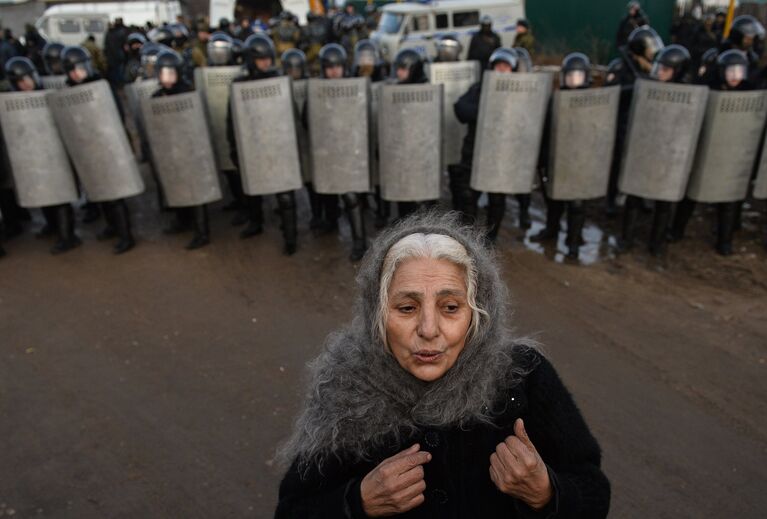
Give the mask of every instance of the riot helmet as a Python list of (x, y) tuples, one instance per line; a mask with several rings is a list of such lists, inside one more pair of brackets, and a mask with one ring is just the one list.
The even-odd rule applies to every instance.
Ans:
[(528, 73), (533, 71), (533, 66), (532, 59), (528, 50), (522, 47), (515, 47), (510, 49), (517, 54), (518, 60), (518, 67), (516, 72)]
[(488, 15), (483, 15), (480, 20), (480, 32), (487, 33), (491, 32), (492, 30), (492, 18)]
[(183, 58), (175, 51), (171, 49), (166, 49), (161, 51), (157, 54), (155, 66), (158, 80), (162, 88), (168, 90), (174, 87), (181, 79), (184, 65)]
[(174, 40), (174, 35), (169, 26), (163, 26), (161, 27), (157, 27), (150, 30), (147, 35), (150, 41), (164, 45), (168, 47), (172, 47)]
[(440, 62), (452, 62), (459, 61), (463, 47), (455, 34), (445, 34), (440, 36), (436, 44), (437, 60)]
[(764, 51), (765, 30), (764, 26), (754, 17), (750, 15), (742, 15), (737, 17), (733, 20), (728, 40), (739, 50), (747, 51), (752, 50), (759, 58)]
[(336, 43), (330, 43), (323, 46), (319, 52), (319, 56), (321, 67), (321, 74), (323, 78), (338, 79), (345, 76), (347, 60), (347, 54), (344, 48), (340, 45)]
[(647, 25), (644, 25), (633, 30), (628, 37), (628, 48), (632, 54), (643, 57), (650, 62), (654, 61), (655, 56), (664, 46), (663, 41), (654, 29)]
[(562, 63), (560, 74), (560, 88), (565, 89), (579, 89), (588, 88), (591, 84), (591, 64), (589, 58), (584, 54), (577, 51), (566, 56)]
[(164, 50), (170, 50), (169, 47), (156, 43), (150, 41), (142, 47), (140, 57), (142, 73), (141, 74), (144, 79), (148, 79), (156, 77), (156, 70), (155, 66), (158, 54)]
[(690, 52), (683, 46), (676, 44), (672, 44), (659, 51), (655, 58), (650, 76), (654, 79), (664, 82), (671, 82), (678, 83), (683, 82), (687, 73), (691, 60)]
[(723, 88), (730, 90), (742, 89), (746, 87), (748, 78), (749, 60), (745, 52), (737, 49), (730, 49), (720, 54), (716, 61), (719, 82)]
[(512, 49), (502, 47), (495, 50), (491, 55), (488, 61), (488, 70), (496, 70), (500, 72), (516, 72), (519, 67), (519, 58), (517, 53)]
[(369, 39), (362, 39), (355, 45), (354, 54), (354, 59), (352, 67), (352, 75), (356, 77), (364, 76), (368, 77), (376, 75), (376, 70), (380, 67), (382, 62), (380, 52), (378, 47), (374, 41)]
[(396, 55), (392, 65), (392, 74), (399, 84), (407, 84), (422, 83), (426, 81), (424, 69), (424, 58), (422, 54), (416, 50), (411, 48), (407, 48), (399, 51)]
[(224, 32), (220, 31), (215, 31), (210, 37), (206, 46), (207, 50), (208, 64), (212, 66), (225, 66), (234, 63), (233, 54), (233, 40), (231, 36)]
[(623, 71), (624, 65), (622, 58), (615, 58), (608, 63), (607, 70), (605, 76), (605, 86), (611, 86), (616, 85), (620, 83), (620, 79)]
[(696, 81), (699, 84), (709, 84), (713, 78), (716, 71), (716, 64), (719, 53), (718, 48), (712, 48), (705, 51), (701, 57), (699, 68), (698, 66)]
[(126, 40), (126, 45), (130, 53), (136, 54), (139, 52), (143, 45), (147, 43), (147, 39), (142, 33), (134, 32), (129, 34)]
[(64, 74), (64, 71), (61, 60), (61, 54), (64, 48), (63, 44), (56, 42), (49, 42), (44, 45), (42, 57), (47, 75), (60, 75)]
[(308, 77), (307, 68), (306, 56), (304, 52), (298, 49), (293, 48), (287, 50), (282, 54), (281, 59), (284, 74), (291, 77), (295, 80), (304, 79)]
[(251, 74), (258, 72), (265, 72), (274, 66), (276, 55), (274, 44), (270, 38), (262, 33), (256, 33), (249, 36), (244, 43), (244, 58), (248, 69)]
[(41, 83), (37, 71), (33, 63), (29, 58), (17, 56), (9, 59), (5, 64), (4, 68), (6, 77), (10, 83), (14, 91), (30, 91), (40, 89)]
[(243, 64), (245, 59), (244, 52), (244, 45), (243, 41), (237, 38), (232, 38), (232, 50), (233, 60), (235, 64), (239, 65)]
[(62, 61), (63, 67), (70, 80), (74, 83), (79, 84), (90, 78), (94, 77), (95, 74), (90, 53), (84, 48), (80, 46), (67, 46), (62, 51)]
[(180, 23), (174, 23), (167, 26), (173, 35), (173, 39), (172, 43), (174, 48), (182, 48), (188, 42), (189, 38), (189, 32), (187, 28), (184, 24)]

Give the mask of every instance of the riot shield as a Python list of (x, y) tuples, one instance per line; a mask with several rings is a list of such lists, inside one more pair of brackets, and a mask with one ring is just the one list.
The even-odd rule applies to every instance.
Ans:
[(148, 144), (141, 106), (143, 101), (150, 98), (159, 88), (159, 82), (155, 79), (139, 79), (125, 86), (126, 96), (128, 100), (128, 106), (140, 140), (141, 146), (141, 160), (149, 160), (149, 156), (144, 156), (148, 150)]
[(515, 73), (509, 74), (486, 71), (483, 80), (471, 179), (471, 188), (483, 192), (515, 194), (530, 193), (534, 182), (547, 106), (551, 91), (552, 77), (551, 73)]
[(56, 90), (64, 88), (66, 85), (67, 75), (54, 75), (52, 76), (41, 76), (40, 79), (44, 89), (49, 90)]
[(370, 83), (369, 122), (369, 137), (370, 142), (369, 155), (371, 182), (371, 186), (380, 186), (380, 167), (379, 144), (379, 137), (378, 126), (381, 91), (383, 84), (382, 82)]
[(46, 91), (32, 91), (0, 94), (0, 122), (15, 186), (18, 202), (22, 207), (35, 208), (74, 202), (79, 198), (72, 169), (49, 107)]
[(219, 171), (235, 170), (235, 165), (231, 162), (229, 142), (227, 138), (227, 129), (226, 125), (227, 111), (229, 104), (231, 87), (233, 80), (242, 74), (242, 68), (238, 66), (221, 66), (219, 67), (199, 67), (194, 70), (195, 84), (197, 89), (202, 93), (216, 159), (216, 165)]
[(428, 65), (427, 73), (432, 84), (444, 84), (443, 117), (444, 124), (443, 133), (443, 165), (447, 165), (459, 163), (461, 158), (461, 149), (467, 130), (467, 126), (460, 123), (457, 119), (453, 108), (456, 101), (475, 83), (480, 79), (480, 64), (476, 61), (433, 63)]
[(759, 148), (767, 110), (767, 91), (760, 90), (748, 92), (727, 92), (713, 91), (709, 93), (707, 107), (696, 155), (686, 195), (694, 201), (712, 203), (740, 201), (746, 198), (752, 172)]
[(383, 200), (401, 202), (436, 200), (440, 198), (442, 125), (442, 85), (417, 84), (415, 85), (384, 85), (381, 90), (379, 117), (379, 142), (381, 177), (381, 192)]
[(370, 188), (369, 157), (369, 131), (368, 112), (369, 88), (368, 78), (346, 78), (344, 79), (310, 79), (308, 89), (308, 117), (313, 169), (313, 179), (316, 192), (323, 194), (341, 194), (349, 192), (368, 192)]
[(185, 207), (209, 203), (221, 199), (221, 192), (202, 101), (199, 92), (195, 91), (176, 95), (158, 97), (145, 100), (142, 104), (142, 109), (155, 169), (162, 185), (164, 196), (169, 207)]
[(549, 138), (548, 174), (547, 193), (553, 200), (586, 200), (606, 196), (615, 136), (620, 95), (620, 86), (579, 90), (557, 90), (554, 95), (551, 107), (551, 124)]
[(653, 200), (676, 202), (682, 199), (686, 190), (706, 106), (708, 87), (679, 84), (640, 79), (635, 84), (619, 179), (619, 189), (624, 193)]
[(283, 76), (275, 78), (234, 83), (232, 87), (232, 112), (244, 192), (249, 195), (265, 195), (300, 189), (302, 185), (301, 171), (290, 78)]
[(94, 202), (109, 201), (134, 196), (144, 191), (144, 183), (131, 149), (110, 88), (106, 80), (98, 81), (50, 92), (49, 99), (55, 121), (68, 153), (74, 163), (76, 172), (90, 201)]
[[(757, 199), (767, 199), (767, 151), (763, 142), (762, 147), (761, 156), (760, 160), (753, 192), (753, 197)], [(766, 138), (765, 142), (767, 142)]]
[(301, 165), (301, 176), (304, 183), (312, 182), (312, 171), (310, 145), (308, 130), (304, 126), (301, 120), (301, 115), (306, 105), (306, 100), (308, 85), (308, 80), (304, 79), (292, 81), (293, 96), (296, 120), (296, 129)]

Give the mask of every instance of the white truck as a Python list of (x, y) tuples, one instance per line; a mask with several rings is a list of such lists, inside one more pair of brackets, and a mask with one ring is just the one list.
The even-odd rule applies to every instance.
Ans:
[(501, 36), (503, 46), (511, 46), (515, 37), (517, 19), (525, 17), (524, 0), (443, 0), (424, 4), (408, 2), (387, 4), (383, 8), (378, 27), (371, 36), (379, 45), (386, 60), (391, 61), (399, 50), (405, 48), (416, 48), (430, 57), (434, 57), (436, 53), (435, 42), (440, 35), (447, 33), (456, 34), (463, 46), (462, 59), (465, 59), (471, 37), (478, 31), (480, 18), (488, 15), (493, 21), (493, 30)]
[(177, 16), (181, 14), (181, 8), (178, 0), (152, 0), (144, 1), (107, 2), (101, 3), (71, 3), (56, 5), (47, 9), (35, 24), (39, 32), (49, 41), (54, 41), (69, 45), (80, 44), (91, 33), (101, 46), (110, 21), (121, 18), (126, 26), (135, 25), (140, 27), (151, 21), (156, 26), (168, 22), (175, 22)]

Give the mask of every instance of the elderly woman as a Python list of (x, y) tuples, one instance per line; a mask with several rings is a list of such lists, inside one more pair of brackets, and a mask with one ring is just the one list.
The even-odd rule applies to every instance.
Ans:
[(604, 518), (610, 502), (610, 484), (600, 469), (600, 449), (556, 371), (530, 340), (513, 339), (508, 329), (507, 291), (491, 253), (483, 247), (483, 237), (458, 225), (456, 216), (431, 214), (412, 216), (378, 238), (360, 270), (361, 295), (352, 324), (331, 336), (322, 354), (312, 363), (312, 378), (307, 402), (281, 455), (290, 467), (280, 487), (276, 518), (357, 518), (395, 516), (410, 518)]

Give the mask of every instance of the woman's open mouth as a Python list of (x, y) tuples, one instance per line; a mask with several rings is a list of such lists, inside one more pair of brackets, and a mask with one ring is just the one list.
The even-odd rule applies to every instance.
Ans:
[(439, 361), (444, 353), (438, 350), (421, 350), (412, 354), (419, 362), (426, 363), (433, 363)]

